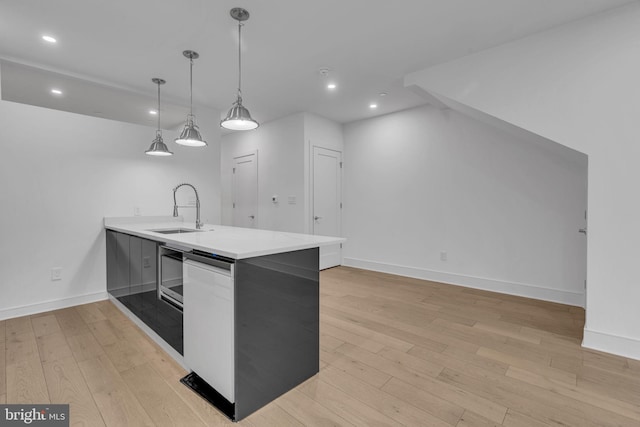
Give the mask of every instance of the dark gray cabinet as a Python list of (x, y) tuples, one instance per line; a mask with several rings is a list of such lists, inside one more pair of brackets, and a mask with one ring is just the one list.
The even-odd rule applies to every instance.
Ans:
[(107, 289), (110, 294), (117, 298), (125, 296), (134, 296), (149, 291), (157, 290), (157, 242), (113, 231), (107, 230), (106, 238), (107, 248)]
[(238, 260), (236, 264), (235, 289), (235, 306), (236, 362), (235, 385), (236, 391), (235, 420), (240, 420), (274, 399), (292, 389), (317, 373), (319, 368), (319, 248), (309, 249)]
[(110, 294), (117, 298), (128, 295), (130, 292), (130, 236), (126, 234), (114, 232), (108, 230), (106, 235), (107, 247), (107, 289)]
[(183, 350), (183, 321), (182, 312), (158, 298), (158, 242), (118, 232), (107, 230), (106, 235), (107, 263), (107, 291), (181, 354)]

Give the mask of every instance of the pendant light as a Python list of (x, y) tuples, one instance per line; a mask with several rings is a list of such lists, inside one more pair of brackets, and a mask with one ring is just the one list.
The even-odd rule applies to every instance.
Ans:
[(238, 33), (239, 37), (238, 42), (238, 55), (239, 73), (237, 98), (228, 113), (225, 119), (221, 121), (221, 126), (227, 129), (234, 130), (251, 130), (256, 128), (260, 125), (251, 116), (248, 110), (242, 105), (241, 82), (241, 29), (243, 24), (242, 22), (249, 19), (249, 12), (242, 8), (233, 8), (230, 12), (231, 17), (238, 21)]
[(201, 147), (207, 145), (206, 141), (203, 140), (201, 135), (195, 122), (195, 117), (193, 114), (193, 110), (192, 106), (193, 102), (192, 90), (193, 72), (193, 60), (199, 58), (199, 53), (189, 50), (183, 51), (183, 55), (190, 60), (190, 112), (183, 130), (179, 137), (175, 139), (176, 144), (193, 147)]
[(160, 156), (170, 156), (174, 154), (168, 150), (168, 149), (162, 138), (162, 132), (160, 126), (160, 85), (166, 84), (166, 81), (162, 79), (158, 78), (152, 78), (153, 83), (157, 84), (158, 88), (158, 107), (157, 111), (158, 121), (158, 127), (156, 133), (156, 137), (153, 141), (149, 149), (145, 152), (147, 155)]

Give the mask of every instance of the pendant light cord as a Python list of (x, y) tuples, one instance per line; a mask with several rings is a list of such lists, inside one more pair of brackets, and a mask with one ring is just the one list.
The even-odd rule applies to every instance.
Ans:
[(190, 116), (193, 116), (193, 107), (192, 109), (193, 101), (192, 83), (193, 77), (192, 79), (193, 69), (193, 56), (191, 56), (190, 59)]
[(238, 43), (238, 58), (239, 70), (238, 89), (238, 97), (241, 98), (241, 77), (242, 73), (241, 66), (241, 33), (242, 23), (239, 19), (238, 24), (238, 32), (239, 36)]
[(157, 83), (158, 89), (158, 127), (157, 133), (160, 133), (160, 82)]

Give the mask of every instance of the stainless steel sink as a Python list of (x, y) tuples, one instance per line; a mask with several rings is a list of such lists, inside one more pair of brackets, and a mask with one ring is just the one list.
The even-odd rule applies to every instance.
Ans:
[(198, 232), (207, 231), (205, 230), (199, 230), (189, 229), (179, 228), (177, 229), (169, 229), (151, 230), (147, 230), (154, 232), (164, 234), (172, 234), (187, 233)]

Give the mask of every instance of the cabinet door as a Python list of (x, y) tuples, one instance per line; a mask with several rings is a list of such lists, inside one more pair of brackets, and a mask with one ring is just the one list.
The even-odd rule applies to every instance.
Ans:
[(117, 244), (116, 239), (117, 233), (108, 229), (106, 232), (106, 271), (107, 275), (106, 279), (107, 287), (107, 291), (114, 296), (114, 291), (117, 287), (118, 280), (117, 265)]
[(129, 236), (122, 233), (115, 233), (115, 259), (116, 263), (115, 268), (115, 282), (112, 290), (112, 294), (117, 297), (123, 296), (129, 294)]
[(142, 287), (142, 243), (143, 239), (134, 236), (130, 236), (129, 245), (129, 289), (126, 304), (133, 312), (138, 317), (144, 321), (143, 310)]
[(134, 236), (130, 236), (129, 243), (129, 294), (132, 295), (139, 294), (142, 289), (142, 239)]
[[(152, 311), (157, 311), (156, 307), (158, 298), (157, 285), (158, 272), (157, 265), (157, 242), (144, 239), (142, 239), (141, 246), (141, 287), (140, 292), (142, 309), (146, 312)], [(151, 313), (154, 319), (158, 317), (158, 313)]]
[(142, 255), (141, 253), (142, 261), (142, 288), (143, 292), (156, 291), (157, 281), (157, 242), (144, 239), (142, 241)]
[(149, 240), (133, 236), (130, 236), (129, 245), (129, 292), (127, 297), (126, 305), (140, 318), (146, 323), (153, 322), (157, 322), (158, 315), (157, 286), (157, 243)]

